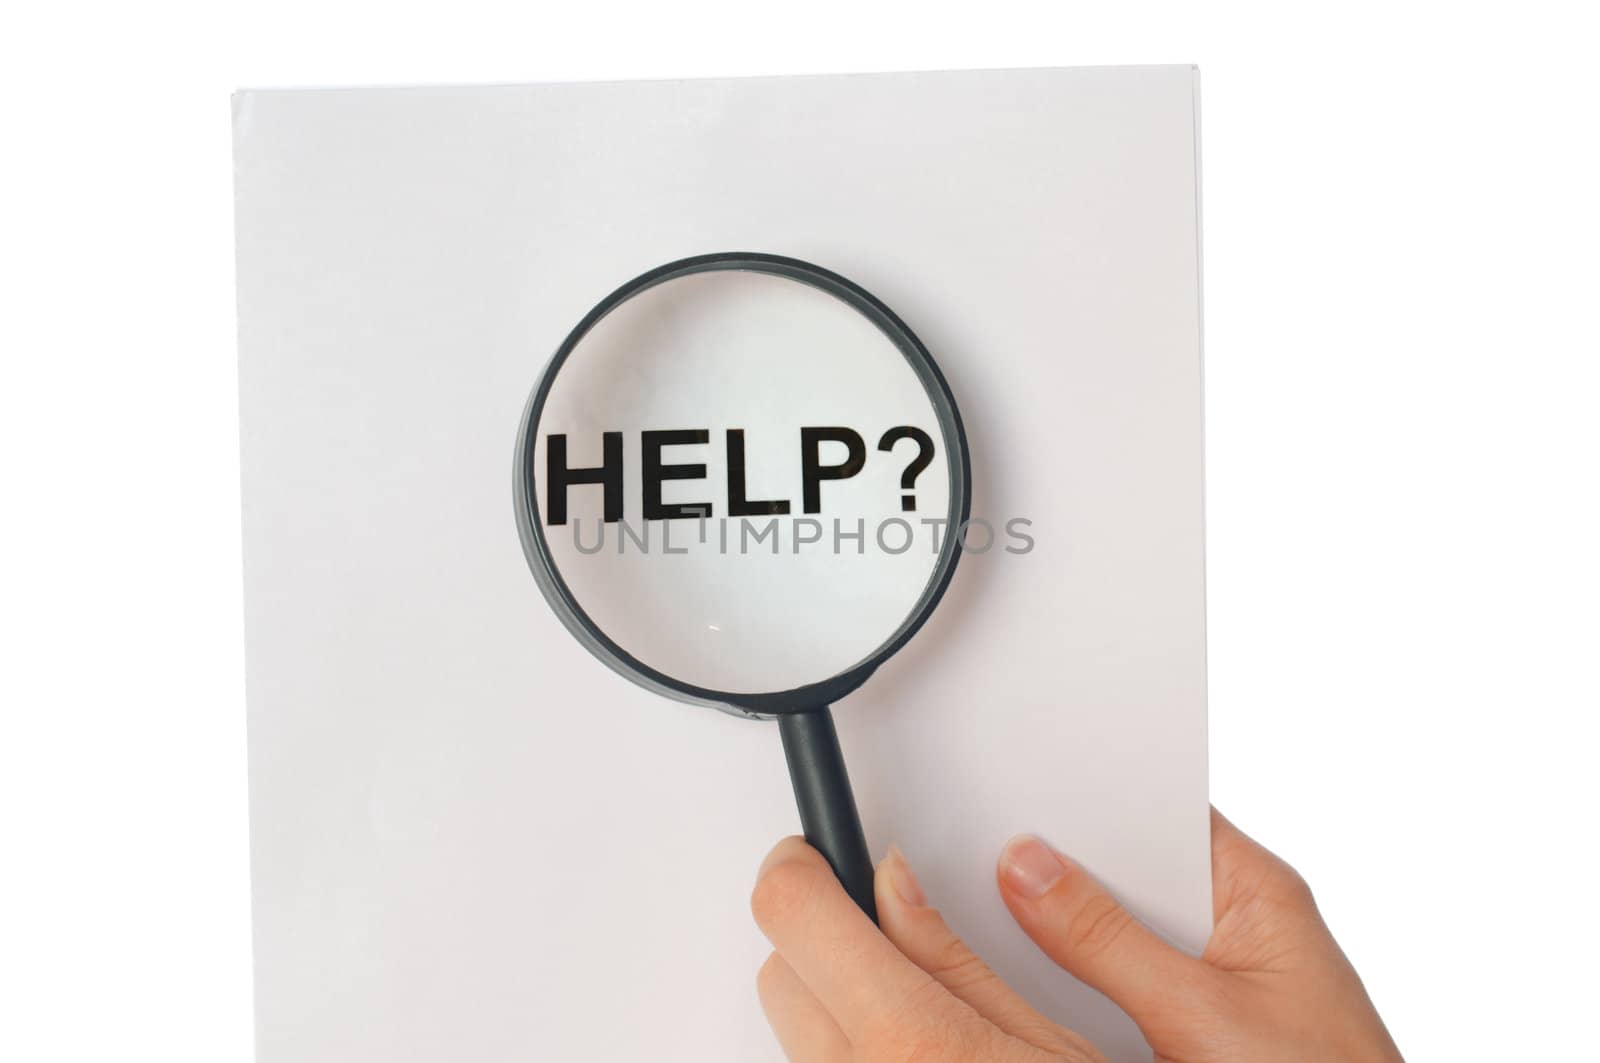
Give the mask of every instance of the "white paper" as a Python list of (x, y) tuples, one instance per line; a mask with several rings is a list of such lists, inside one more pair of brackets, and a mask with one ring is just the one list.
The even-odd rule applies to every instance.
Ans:
[(757, 862), (797, 822), (775, 727), (657, 698), (592, 660), (551, 614), (526, 568), (512, 513), (511, 460), (520, 410), (549, 353), (593, 303), (636, 273), (684, 255), (735, 249), (793, 255), (845, 274), (894, 307), (935, 354), (960, 403), (972, 446), (975, 515), (1032, 520), (1033, 552), (966, 557), (930, 625), (836, 713), (874, 853), (897, 841), (955, 928), (1029, 999), (1121, 1060), (1149, 1058), (1131, 1023), (1037, 954), (999, 903), (993, 859), (1009, 834), (1035, 830), (1087, 865), (1166, 936), (1198, 950), (1211, 926), (1206, 774), (1196, 82), (1190, 67), (1168, 67), (511, 87), (242, 92), (235, 98), (245, 547), (258, 1043), (261, 1063), (472, 1060), (780, 1060), (752, 983), (766, 948), (746, 909)]

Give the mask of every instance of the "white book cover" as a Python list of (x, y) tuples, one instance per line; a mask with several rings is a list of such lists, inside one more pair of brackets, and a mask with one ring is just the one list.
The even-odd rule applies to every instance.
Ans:
[(779, 837), (800, 830), (776, 725), (668, 700), (617, 675), (568, 634), (530, 574), (513, 509), (513, 457), (528, 396), (557, 348), (607, 292), (664, 262), (730, 250), (793, 257), (848, 277), (891, 307), (933, 354), (959, 407), (970, 449), (971, 514), (998, 529), (1024, 519), (1030, 548), (968, 550), (928, 624), (834, 711), (872, 856), (898, 843), (952, 926), (1038, 1008), (1093, 1040), (1117, 1063), (1150, 1058), (1129, 1020), (1038, 954), (1001, 905), (993, 862), (1010, 834), (1036, 831), (1091, 870), (1162, 935), (1198, 952), (1211, 926), (1205, 696), (1198, 90), (1195, 70), (1176, 66), (518, 86), (240, 91), (234, 101), (247, 653), (257, 1038), (260, 1063), (579, 1060), (780, 1060), (753, 986), (767, 948), (747, 909), (757, 863)]

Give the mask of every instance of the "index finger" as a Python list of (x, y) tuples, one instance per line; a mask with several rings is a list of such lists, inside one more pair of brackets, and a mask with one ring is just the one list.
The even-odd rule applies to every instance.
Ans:
[(799, 837), (790, 837), (779, 843), (763, 862), (750, 903), (757, 923), (772, 945), (831, 1014), (853, 1043), (901, 1015), (918, 994), (942, 994), (942, 987), (906, 957), (877, 928), (845, 892), (822, 856)]

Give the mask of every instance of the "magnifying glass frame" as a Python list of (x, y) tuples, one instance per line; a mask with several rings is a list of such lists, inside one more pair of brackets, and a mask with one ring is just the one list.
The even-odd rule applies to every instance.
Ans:
[[(517, 525), (535, 580), (565, 626), (592, 654), (630, 680), (669, 698), (763, 719), (817, 710), (854, 691), (921, 628), (948, 587), (960, 556), (960, 532), (971, 514), (970, 460), (964, 427), (947, 382), (921, 341), (888, 307), (864, 289), (840, 275), (799, 259), (754, 252), (723, 252), (680, 259), (655, 268), (622, 285), (597, 304), (566, 337), (546, 367), (525, 408), (518, 434), (514, 488)], [(898, 629), (866, 657), (830, 679), (778, 692), (742, 693), (720, 691), (684, 682), (641, 661), (609, 637), (588, 615), (559, 572), (538, 513), (538, 477), (535, 456), (539, 425), (552, 385), (564, 364), (595, 325), (624, 302), (656, 286), (685, 276), (716, 271), (750, 271), (788, 278), (830, 294), (866, 317), (897, 347), (921, 381), (938, 419), (950, 484), (946, 530), (937, 563), (918, 600)]]
[[(947, 589), (959, 559), (961, 533), (971, 513), (971, 471), (967, 439), (954, 398), (939, 368), (919, 339), (890, 309), (864, 289), (835, 273), (798, 259), (755, 252), (726, 252), (686, 258), (662, 265), (620, 286), (592, 309), (566, 337), (546, 367), (525, 408), (518, 434), (514, 478), (515, 512), (521, 540), (536, 582), (562, 623), (595, 656), (629, 680), (666, 697), (755, 718), (777, 717), (805, 838), (823, 854), (848, 893), (874, 921), (873, 869), (829, 706), (856, 689), (921, 628)], [(935, 566), (918, 600), (899, 627), (869, 655), (827, 680), (786, 690), (751, 694), (719, 691), (684, 682), (637, 659), (608, 636), (586, 612), (560, 574), (538, 515), (538, 473), (535, 457), (539, 426), (551, 388), (563, 365), (594, 326), (625, 301), (656, 286), (685, 276), (718, 271), (749, 271), (782, 277), (814, 287), (844, 302), (871, 321), (899, 350), (921, 381), (938, 419), (950, 484), (946, 531)]]

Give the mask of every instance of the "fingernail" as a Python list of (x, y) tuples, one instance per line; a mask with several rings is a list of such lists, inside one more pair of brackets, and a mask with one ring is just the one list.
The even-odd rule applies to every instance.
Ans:
[(891, 886), (904, 903), (912, 907), (921, 907), (927, 905), (926, 897), (903, 854), (897, 846), (891, 845), (889, 850), (888, 871)]
[(1035, 835), (1020, 835), (1007, 842), (1000, 859), (1000, 870), (1006, 884), (1014, 892), (1028, 899), (1038, 898), (1050, 890), (1063, 876), (1065, 867), (1060, 857), (1045, 843)]

